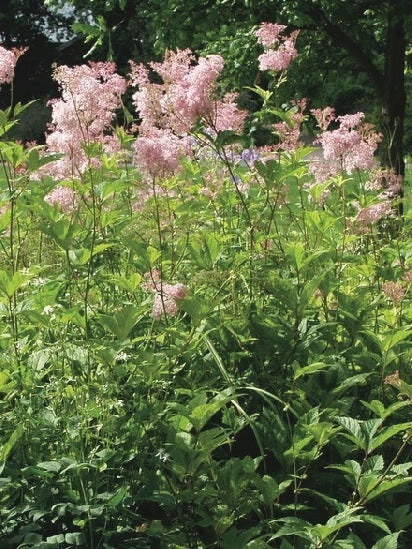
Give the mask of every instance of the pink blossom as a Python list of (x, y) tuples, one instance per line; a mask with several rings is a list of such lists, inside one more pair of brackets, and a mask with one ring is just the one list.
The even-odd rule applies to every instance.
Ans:
[(404, 298), (407, 292), (407, 288), (399, 282), (391, 281), (387, 281), (389, 282), (382, 283), (382, 290), (389, 299), (395, 303), (400, 303)]
[(14, 77), (14, 71), (16, 63), (19, 57), (25, 52), (27, 48), (23, 48), (19, 49), (13, 48), (9, 50), (1, 46), (0, 47), (0, 83), (11, 83)]
[(356, 221), (359, 221), (365, 224), (369, 224), (374, 223), (393, 214), (394, 212), (392, 207), (389, 201), (384, 201), (377, 203), (373, 204), (360, 209), (356, 217)]
[(188, 156), (191, 152), (191, 141), (186, 137), (179, 137), (169, 130), (158, 129), (154, 128), (146, 135), (139, 136), (135, 141), (134, 145), (135, 151), (135, 162), (140, 169), (151, 176), (164, 176), (173, 174), (178, 170), (181, 157), (186, 154)]
[(79, 176), (84, 172), (90, 162), (83, 146), (93, 143), (100, 143), (104, 149), (112, 152), (116, 149), (115, 138), (108, 138), (105, 134), (115, 115), (115, 110), (121, 106), (120, 96), (126, 91), (126, 81), (117, 74), (113, 63), (91, 63), (87, 65), (82, 65), (71, 68), (67, 66), (60, 66), (55, 69), (54, 76), (60, 85), (62, 92), (61, 99), (56, 99), (50, 102), (52, 109), (52, 121), (49, 128), (50, 132), (46, 138), (48, 152), (64, 153), (61, 159), (45, 166), (45, 170), (59, 180), (69, 176)]
[(155, 129), (160, 129), (170, 131), (178, 137), (186, 137), (198, 120), (202, 120), (214, 131), (221, 131), (228, 130), (239, 131), (242, 127), (247, 113), (236, 106), (236, 94), (228, 94), (221, 100), (216, 98), (217, 79), (222, 71), (224, 64), (223, 58), (217, 54), (199, 58), (197, 62), (189, 50), (178, 50), (174, 52), (167, 52), (164, 61), (160, 63), (151, 63), (150, 68), (157, 72), (162, 78), (162, 83), (150, 83), (148, 68), (131, 63), (131, 76), (133, 84), (138, 84), (138, 90), (131, 96), (142, 121), (140, 127), (140, 134), (151, 135)]
[[(319, 176), (326, 177), (335, 175), (341, 171), (351, 174), (355, 169), (366, 170), (370, 170), (376, 166), (376, 162), (374, 156), (377, 146), (381, 138), (380, 134), (376, 133), (370, 124), (360, 123), (365, 114), (361, 113), (355, 113), (357, 114), (341, 116), (336, 119), (339, 123), (339, 127), (334, 130), (324, 130), (318, 137), (316, 141), (322, 146), (323, 158), (315, 158), (311, 161), (310, 169), (315, 176), (318, 182), (322, 182)], [(315, 111), (322, 127), (324, 128), (327, 120), (326, 115), (323, 122), (320, 113)], [(318, 166), (323, 162), (327, 163), (329, 173), (321, 173), (326, 171)], [(331, 111), (329, 118), (333, 115)]]
[(224, 62), (222, 57), (218, 55), (212, 55), (199, 59), (198, 63), (194, 65), (194, 57), (189, 50), (177, 50), (177, 52), (167, 52), (163, 63), (153, 63), (149, 66), (162, 77), (163, 82), (159, 84), (150, 82), (148, 70), (140, 65), (131, 63), (131, 75), (132, 83), (138, 85), (138, 90), (133, 94), (132, 98), (142, 120), (141, 127), (145, 131), (153, 127), (172, 130), (176, 135), (183, 135), (188, 133), (197, 119), (209, 116), (214, 112), (214, 100), (213, 96), (216, 86), (216, 80), (223, 68)]
[(323, 131), (327, 130), (331, 122), (336, 119), (335, 113), (335, 109), (331, 107), (327, 107), (323, 109), (313, 109), (310, 111), (315, 117), (318, 123), (318, 127)]
[(178, 306), (175, 300), (171, 297), (160, 294), (156, 294), (155, 297), (152, 310), (152, 315), (153, 319), (157, 321), (161, 320), (165, 316), (175, 316), (178, 314), (179, 310)]
[(409, 284), (412, 284), (412, 269), (411, 269), (404, 273), (403, 277), (403, 280)]
[(307, 100), (304, 98), (293, 102), (295, 109), (288, 112), (288, 120), (274, 124), (274, 128), (279, 136), (281, 146), (284, 151), (291, 151), (295, 150), (298, 144), (301, 131), (301, 126), (305, 118), (304, 113), (306, 108)]
[(44, 199), (48, 204), (53, 205), (57, 205), (63, 212), (68, 213), (72, 212), (74, 209), (77, 201), (75, 192), (71, 189), (67, 187), (60, 185), (56, 187), (45, 196)]
[(164, 284), (162, 288), (163, 293), (167, 296), (171, 297), (175, 300), (181, 300), (185, 298), (187, 294), (187, 289), (185, 285), (181, 283), (179, 283), (172, 285), (168, 284)]
[(254, 33), (258, 40), (265, 48), (269, 48), (279, 43), (279, 36), (286, 28), (286, 26), (274, 23), (270, 23), (264, 22), (260, 26)]
[(360, 124), (361, 120), (365, 117), (364, 113), (360, 112), (356, 113), (343, 115), (339, 116), (335, 119), (340, 122), (340, 128), (345, 130), (349, 130), (353, 129)]
[(173, 284), (163, 283), (158, 270), (152, 270), (145, 275), (146, 281), (144, 284), (145, 288), (155, 294), (155, 296), (152, 311), (152, 317), (156, 320), (160, 320), (165, 316), (176, 316), (179, 311), (179, 302), (185, 298), (187, 294), (187, 287), (181, 283)]
[(221, 131), (230, 130), (236, 132), (242, 130), (247, 113), (247, 111), (239, 109), (236, 103), (237, 95), (236, 93), (225, 94), (223, 101), (216, 101), (214, 107), (213, 120), (210, 124), (215, 131)]
[(299, 31), (294, 31), (288, 36), (280, 36), (286, 27), (281, 25), (266, 23), (262, 23), (258, 30), (254, 32), (259, 41), (264, 47), (264, 53), (259, 56), (259, 67), (261, 71), (269, 70), (278, 71), (287, 69), (292, 61), (298, 54), (295, 48), (295, 44)]

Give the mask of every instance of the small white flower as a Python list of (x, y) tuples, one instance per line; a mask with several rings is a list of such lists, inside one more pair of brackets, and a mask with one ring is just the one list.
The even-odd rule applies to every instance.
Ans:
[(127, 361), (130, 357), (130, 355), (122, 351), (118, 352), (114, 357), (116, 361), (123, 362)]
[(169, 460), (170, 459), (170, 455), (162, 448), (161, 447), (155, 455), (155, 457), (159, 459), (161, 462), (165, 462)]

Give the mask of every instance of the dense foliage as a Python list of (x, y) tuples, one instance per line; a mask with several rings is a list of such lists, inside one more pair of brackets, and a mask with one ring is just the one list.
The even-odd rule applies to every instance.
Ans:
[[(0, 174), (0, 350), (0, 539), (2, 548), (275, 548), (406, 549), (411, 546), (412, 390), (412, 269), (411, 212), (406, 195), (404, 217), (397, 215), (401, 177), (379, 167), (373, 157), (381, 138), (361, 113), (338, 116), (331, 107), (308, 112), (303, 100), (280, 106), (277, 101), (289, 65), (296, 56), (295, 37), (282, 25), (263, 25), (254, 32), (260, 68), (270, 73), (270, 87), (252, 89), (263, 107), (252, 115), (238, 106), (236, 94), (220, 94), (218, 83), (224, 61), (219, 55), (197, 58), (187, 51), (168, 52), (164, 60), (147, 66), (132, 63), (130, 82), (118, 75), (112, 62), (57, 68), (54, 74), (62, 93), (52, 104), (52, 121), (44, 148), (6, 140), (13, 122), (11, 110), (1, 111)], [(7, 89), (19, 54), (0, 48), (0, 82)], [(112, 128), (128, 85), (139, 126), (127, 111), (125, 128)], [(319, 135), (316, 148), (300, 142), (302, 125), (310, 115)], [(271, 134), (271, 146), (255, 146), (257, 133)]]

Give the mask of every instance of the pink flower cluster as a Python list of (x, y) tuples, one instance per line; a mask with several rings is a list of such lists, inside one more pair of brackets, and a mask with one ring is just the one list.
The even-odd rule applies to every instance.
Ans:
[(18, 59), (26, 50), (26, 48), (18, 49), (14, 48), (10, 50), (0, 46), (0, 84), (5, 83), (11, 83), (14, 77), (14, 71), (16, 63)]
[(369, 225), (375, 223), (380, 220), (388, 217), (394, 214), (394, 211), (389, 201), (383, 201), (365, 207), (360, 209), (359, 210), (356, 217), (356, 221), (360, 222), (363, 224)]
[(75, 192), (71, 189), (64, 186), (58, 185), (43, 198), (48, 204), (52, 205), (56, 205), (65, 213), (71, 213), (75, 208), (77, 200)]
[(405, 285), (400, 282), (390, 281), (382, 283), (382, 291), (389, 299), (395, 303), (398, 303), (402, 302), (407, 293), (408, 289)]
[[(141, 119), (138, 138), (135, 143), (136, 161), (139, 167), (151, 176), (173, 174), (179, 167), (179, 154), (189, 154), (190, 144), (188, 135), (196, 122), (200, 119), (215, 132), (226, 130), (239, 131), (242, 127), (247, 112), (238, 109), (236, 102), (236, 94), (228, 94), (222, 99), (216, 98), (217, 79), (223, 69), (224, 61), (220, 55), (212, 55), (199, 59), (197, 64), (190, 50), (178, 50), (174, 52), (168, 51), (162, 63), (152, 63), (147, 67), (131, 62), (131, 82), (139, 88), (133, 95), (133, 101)], [(162, 81), (157, 83), (150, 81), (150, 69), (158, 74)]]
[(287, 36), (281, 35), (287, 26), (270, 23), (262, 23), (259, 28), (255, 33), (259, 42), (263, 45), (265, 52), (258, 57), (260, 70), (264, 71), (268, 70), (279, 71), (287, 69), (292, 61), (298, 54), (295, 44), (299, 31), (295, 31)]
[[(323, 158), (314, 158), (310, 164), (310, 168), (315, 177), (316, 181), (321, 182), (342, 171), (350, 174), (357, 169), (370, 169), (376, 166), (374, 155), (381, 138), (380, 134), (376, 133), (371, 125), (362, 122), (364, 114), (360, 112), (354, 114), (335, 117), (334, 110), (329, 107), (323, 110), (312, 110), (322, 131), (318, 136), (316, 142), (322, 146)], [(337, 129), (331, 130), (327, 129), (332, 121), (336, 121), (339, 125)]]
[(183, 283), (178, 283), (173, 285), (162, 282), (159, 271), (155, 270), (152, 270), (146, 274), (146, 281), (144, 284), (144, 288), (155, 294), (152, 312), (152, 316), (154, 320), (159, 321), (165, 316), (176, 316), (179, 311), (179, 302), (185, 298), (187, 294), (187, 288)]
[(52, 121), (49, 128), (50, 132), (46, 138), (48, 152), (60, 153), (64, 155), (61, 159), (46, 166), (55, 178), (60, 179), (70, 176), (80, 176), (85, 170), (89, 161), (84, 147), (93, 143), (100, 143), (106, 151), (114, 152), (118, 147), (117, 141), (110, 135), (105, 135), (114, 117), (116, 109), (121, 106), (121, 96), (126, 90), (126, 80), (116, 73), (114, 64), (99, 62), (74, 67), (60, 66), (55, 69), (54, 77), (60, 85), (62, 92), (61, 99), (56, 99), (50, 102), (52, 106)]
[(191, 143), (188, 137), (179, 137), (169, 130), (162, 130), (157, 128), (153, 128), (145, 134), (141, 136), (136, 140), (138, 142), (135, 147), (135, 160), (140, 169), (147, 173), (149, 173), (153, 176), (164, 176), (175, 172), (179, 164), (180, 159), (184, 154), (191, 155)]
[(279, 136), (281, 148), (286, 151), (294, 151), (298, 145), (302, 124), (305, 118), (304, 113), (307, 103), (307, 99), (303, 98), (300, 100), (293, 101), (294, 109), (288, 113), (289, 115), (288, 121), (284, 121), (274, 124), (274, 128)]

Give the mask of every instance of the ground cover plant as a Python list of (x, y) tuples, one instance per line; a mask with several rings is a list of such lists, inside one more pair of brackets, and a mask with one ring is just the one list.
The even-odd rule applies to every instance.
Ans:
[[(381, 137), (360, 113), (337, 116), (331, 107), (310, 112), (304, 99), (279, 106), (276, 95), (296, 54), (297, 33), (288, 34), (282, 25), (263, 24), (254, 32), (261, 48), (260, 67), (273, 77), (269, 89), (254, 88), (262, 109), (252, 115), (236, 106), (236, 94), (219, 95), (218, 79), (225, 61), (218, 55), (195, 59), (189, 50), (166, 53), (164, 61), (144, 66), (132, 63), (128, 78), (118, 75), (112, 62), (55, 68), (62, 96), (52, 102), (52, 121), (44, 147), (7, 141), (7, 134), (24, 105), (1, 112), (0, 312), (2, 319), (0, 346), (0, 539), (4, 548), (209, 548), (408, 548), (412, 539), (411, 477), (412, 331), (412, 271), (411, 210), (398, 207), (409, 191), (401, 179), (375, 161)], [(0, 80), (10, 84), (20, 51), (0, 50)], [(317, 134), (314, 146), (300, 144), (302, 129), (313, 126)], [(124, 93), (132, 94), (133, 115), (123, 105)], [(267, 146), (255, 147), (256, 137), (270, 136)], [(125, 125), (117, 128), (115, 121), (122, 109)]]

